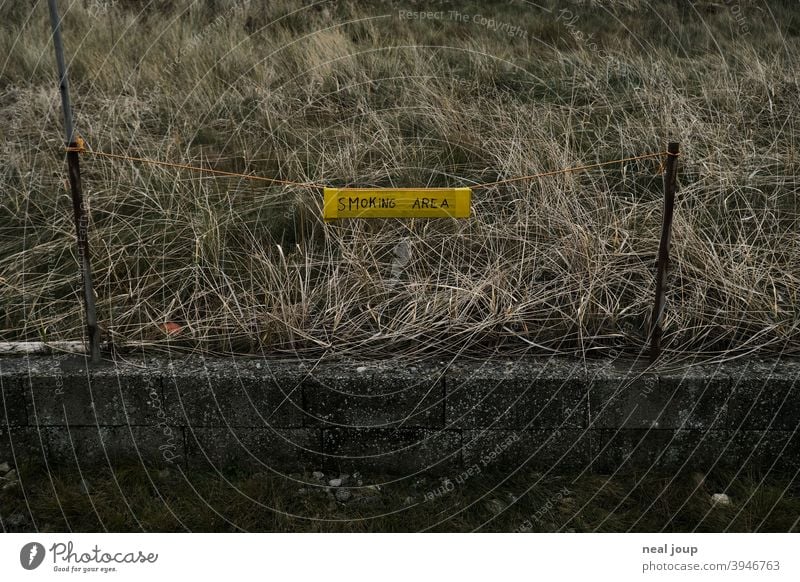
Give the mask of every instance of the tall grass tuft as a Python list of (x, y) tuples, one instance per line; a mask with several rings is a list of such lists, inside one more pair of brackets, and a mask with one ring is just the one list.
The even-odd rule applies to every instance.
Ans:
[[(795, 122), (799, 101), (798, 15), (793, 2), (739, 2), (736, 15), (724, 3), (586, 2), (544, 4), (549, 11), (520, 2), (489, 4), (249, 1), (62, 2), (77, 127), (94, 149), (307, 182), (362, 186), (462, 186), (662, 150), (669, 139), (682, 143), (663, 347), (667, 354), (796, 353), (800, 345), (798, 193)], [(351, 220), (323, 224), (317, 188), (276, 186), (86, 156), (82, 159), (100, 320), (112, 342), (217, 353), (464, 354), (506, 353), (633, 354), (642, 352), (652, 300), (662, 201), (657, 159), (476, 190), (471, 220)], [(3, 162), (0, 177), (0, 340), (52, 340), (82, 338), (82, 310), (46, 6), (41, 1), (30, 8), (12, 2), (0, 6), (0, 122)], [(451, 17), (450, 10), (520, 27), (522, 34)], [(442, 11), (439, 18), (400, 17), (408, 10)], [(179, 334), (163, 333), (166, 321), (183, 326)]]

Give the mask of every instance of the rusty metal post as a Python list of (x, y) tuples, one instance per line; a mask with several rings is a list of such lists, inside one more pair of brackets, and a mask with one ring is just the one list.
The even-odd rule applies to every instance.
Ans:
[(64, 117), (69, 181), (71, 190), (79, 256), (83, 287), (90, 354), (92, 363), (100, 363), (100, 337), (97, 322), (88, 239), (88, 219), (83, 199), (81, 181), (77, 136), (74, 129), (69, 92), (68, 79), (61, 34), (61, 24), (55, 0), (48, 1), (59, 80), (59, 85)]
[(664, 210), (660, 243), (658, 253), (655, 300), (650, 325), (650, 361), (655, 361), (661, 353), (661, 340), (663, 332), (662, 326), (665, 304), (666, 280), (666, 273), (669, 262), (669, 249), (671, 237), (671, 230), (673, 219), (676, 187), (677, 165), (677, 158), (679, 154), (679, 144), (675, 142), (669, 142), (667, 152), (667, 157), (664, 174)]

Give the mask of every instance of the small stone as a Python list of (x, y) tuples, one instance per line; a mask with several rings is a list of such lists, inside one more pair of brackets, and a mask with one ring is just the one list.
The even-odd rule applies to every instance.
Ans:
[(360, 366), (356, 368), (357, 373), (361, 374), (365, 372), (367, 369), (368, 368), (364, 366)]
[(323, 472), (319, 471), (315, 471), (312, 473), (312, 477), (320, 481), (324, 480), (325, 475)]
[(353, 479), (357, 480), (361, 479), (362, 475), (357, 471), (352, 474)]
[(163, 479), (161, 480), (168, 479), (171, 475), (170, 470), (166, 468), (164, 469), (159, 471), (158, 474), (159, 479)]
[(727, 506), (731, 505), (731, 501), (728, 495), (721, 493), (713, 494), (711, 498), (712, 504), (717, 505)]
[(340, 478), (336, 478), (329, 480), (328, 484), (332, 487), (337, 488), (342, 486), (343, 480)]
[(4, 474), (10, 471), (11, 470), (10, 466), (8, 462), (3, 462), (0, 466), (0, 473)]
[(357, 486), (361, 487), (363, 485), (363, 481), (360, 479), (356, 481), (357, 485)]
[(262, 366), (260, 362), (255, 364), (257, 369), (261, 369)]
[(344, 503), (350, 499), (352, 494), (351, 494), (350, 490), (341, 488), (336, 490), (335, 496), (337, 501)]

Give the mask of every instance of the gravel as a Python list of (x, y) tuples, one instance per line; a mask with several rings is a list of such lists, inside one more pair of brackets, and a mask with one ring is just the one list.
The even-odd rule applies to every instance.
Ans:
[(715, 505), (727, 506), (731, 505), (731, 500), (727, 494), (721, 493), (716, 493), (711, 496), (711, 502)]

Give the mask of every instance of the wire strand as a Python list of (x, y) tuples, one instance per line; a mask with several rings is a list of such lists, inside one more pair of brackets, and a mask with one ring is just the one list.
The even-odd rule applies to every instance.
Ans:
[(149, 164), (217, 175), (228, 177), (232, 177), (257, 181), (263, 181), (275, 184), (304, 187), (317, 188), (323, 188), (324, 185), (311, 182), (299, 182), (256, 175), (231, 172), (204, 167), (143, 158), (92, 150), (84, 149), (85, 152), (100, 157), (132, 161)]
[(481, 189), (508, 183), (550, 176), (589, 169), (620, 163), (642, 159), (653, 158), (665, 155), (678, 155), (663, 151), (654, 153), (646, 154), (604, 162), (581, 166), (567, 168), (501, 180), (493, 182), (478, 184), (471, 187), (474, 189)]
[[(75, 145), (69, 145), (64, 149), (68, 152), (88, 153), (95, 156), (104, 158), (124, 160), (198, 172), (257, 181), (269, 182), (273, 184), (323, 189), (327, 185), (313, 182), (299, 182), (256, 175), (231, 172), (204, 167), (131, 156), (111, 153), (89, 149), (83, 139), (78, 137)], [(484, 189), (499, 185), (591, 169), (626, 162), (663, 156), (679, 156), (667, 151), (652, 153), (581, 166), (571, 167), (484, 183), (474, 184), (470, 186), (473, 190)], [(663, 171), (663, 161), (658, 173)]]

